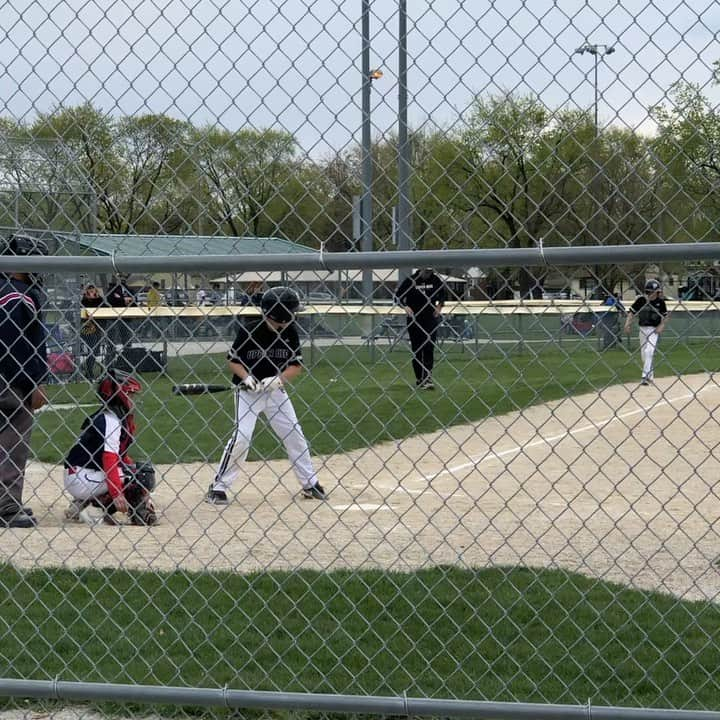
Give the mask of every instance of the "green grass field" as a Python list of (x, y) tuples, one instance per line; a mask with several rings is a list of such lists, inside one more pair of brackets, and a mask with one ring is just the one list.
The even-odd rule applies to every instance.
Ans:
[(630, 590), (563, 572), (508, 567), (478, 570), (438, 567), (408, 574), (365, 571), (234, 574), (146, 573), (86, 570), (38, 570), (26, 573), (3, 567), (4, 596), (0, 601), (0, 663), (12, 677), (231, 688), (381, 695), (400, 695), (575, 704), (617, 705), (717, 709), (720, 611), (716, 605), (677, 602), (668, 596)]
[[(668, 596), (632, 590), (560, 571), (507, 568), (477, 569), (438, 567), (407, 574), (372, 571), (264, 573), (250, 574), (47, 569), (23, 572), (4, 566), (0, 608), (0, 676), (254, 689), (443, 697), (555, 703), (720, 709), (716, 671), (720, 661), (720, 610), (714, 604), (680, 602)], [(366, 353), (335, 348), (313, 357), (312, 370), (292, 390), (296, 405), (315, 452), (337, 452), (469, 421), (639, 378), (639, 353), (620, 349), (600, 353), (587, 343), (567, 343), (507, 354), (485, 352), (481, 358), (456, 351), (438, 359), (438, 392), (417, 394), (412, 386), (408, 353), (399, 350), (373, 364)], [(217, 457), (229, 428), (230, 394), (185, 398), (170, 395), (173, 382), (225, 382), (222, 356), (174, 358), (168, 377), (145, 375), (146, 390), (139, 409), (146, 418), (140, 437), (141, 452), (159, 463)], [(720, 354), (707, 344), (666, 346), (657, 363), (657, 376), (719, 370)], [(43, 459), (57, 461), (85, 412), (42, 413), (35, 436), (36, 453)], [(52, 387), (54, 402), (94, 402), (90, 384)], [(283, 453), (268, 432), (259, 433), (255, 456), (274, 457)]]
[[(311, 369), (296, 382), (291, 392), (296, 409), (314, 454), (339, 453), (464, 423), (620, 383), (637, 381), (640, 373), (640, 353), (622, 348), (598, 353), (594, 341), (566, 342), (560, 346), (553, 342), (505, 355), (498, 349), (483, 350), (479, 358), (447, 343), (437, 355), (435, 377), (439, 389), (432, 394), (415, 391), (409, 353), (404, 347), (372, 359), (367, 349), (338, 347), (314, 353)], [(186, 382), (228, 383), (223, 354), (173, 358), (166, 378), (153, 373), (142, 376), (145, 389), (138, 402), (139, 433), (135, 456), (151, 458), (156, 464), (218, 459), (231, 428), (232, 398), (230, 393), (190, 397), (172, 396), (171, 385)], [(60, 462), (90, 408), (40, 414), (32, 443), (36, 457), (47, 462)], [(664, 347), (657, 355), (656, 376), (702, 372), (720, 369), (720, 352), (714, 344), (676, 344)], [(53, 403), (95, 404), (94, 388), (89, 382), (51, 387)], [(260, 423), (249, 459), (282, 457), (285, 451), (274, 436)]]

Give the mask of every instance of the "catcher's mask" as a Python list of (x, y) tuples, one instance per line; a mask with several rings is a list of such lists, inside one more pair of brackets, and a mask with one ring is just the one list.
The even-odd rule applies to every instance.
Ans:
[[(43, 240), (27, 234), (15, 233), (3, 242), (2, 247), (1, 254), (15, 256), (48, 255), (48, 246)], [(42, 285), (44, 279), (40, 273), (27, 273), (33, 284)]]
[(301, 305), (297, 293), (289, 287), (277, 287), (267, 290), (263, 295), (261, 301), (261, 308), (264, 316), (279, 323), (289, 323), (293, 321), (297, 311), (301, 309)]
[(118, 410), (121, 415), (125, 415), (131, 411), (133, 407), (133, 403), (131, 395), (140, 391), (142, 388), (141, 383), (126, 372), (112, 367), (99, 382), (97, 392), (102, 401), (112, 409)]
[(661, 286), (659, 282), (655, 279), (651, 279), (646, 281), (644, 289), (646, 293), (652, 293), (660, 290)]

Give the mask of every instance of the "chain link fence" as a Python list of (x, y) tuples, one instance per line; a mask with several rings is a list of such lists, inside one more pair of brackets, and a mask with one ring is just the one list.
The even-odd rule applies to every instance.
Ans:
[[(48, 363), (47, 404), (29, 413), (30, 391), (12, 364), (25, 351), (19, 314), (42, 303), (7, 253), (0, 321), (2, 436), (0, 527), (0, 717), (123, 715), (335, 714), (506, 717), (718, 717), (718, 543), (720, 271), (719, 267), (717, 3), (505, 2), (335, 0), (215, 3), (62, 1), (50, 7), (14, 0), (2, 3), (4, 21), (0, 139), (0, 234), (7, 251), (19, 234), (47, 243), (50, 258), (28, 258), (28, 270), (43, 272), (44, 335), (26, 359)], [(289, 330), (272, 314), (288, 300), (266, 304), (277, 288), (291, 288), (301, 304)], [(262, 391), (230, 385), (239, 366), (285, 383)], [(146, 459), (154, 465), (155, 485), (139, 470)], [(27, 465), (21, 457), (32, 424)]]

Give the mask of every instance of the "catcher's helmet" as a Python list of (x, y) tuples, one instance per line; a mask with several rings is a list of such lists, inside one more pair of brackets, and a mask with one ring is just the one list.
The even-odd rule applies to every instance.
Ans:
[(141, 384), (127, 372), (114, 368), (110, 368), (99, 382), (97, 390), (99, 396), (104, 403), (123, 416), (132, 410), (133, 404), (130, 396), (134, 393), (139, 392), (142, 388)]
[(652, 279), (646, 281), (644, 289), (646, 293), (650, 293), (658, 291), (662, 288), (658, 280)]
[(284, 323), (291, 322), (294, 318), (296, 312), (302, 308), (297, 293), (289, 287), (276, 287), (268, 290), (263, 294), (261, 301), (261, 308), (264, 315), (269, 318), (277, 322)]
[(127, 468), (127, 481), (133, 482), (142, 488), (150, 492), (154, 490), (156, 486), (156, 475), (153, 463), (149, 460), (136, 462), (134, 466)]

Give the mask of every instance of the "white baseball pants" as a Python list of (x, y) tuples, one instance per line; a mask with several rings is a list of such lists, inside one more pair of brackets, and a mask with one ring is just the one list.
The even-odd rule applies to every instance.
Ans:
[(310, 456), (310, 452), (306, 439), (298, 421), (292, 402), (283, 388), (276, 389), (269, 392), (253, 393), (237, 388), (234, 390), (235, 406), (235, 422), (231, 436), (226, 445), (217, 471), (213, 489), (224, 492), (228, 490), (239, 474), (241, 465), (246, 459), (258, 417), (262, 412), (266, 416), (272, 429), (283, 443), (296, 476), (304, 489), (317, 484), (317, 477)]
[(66, 469), (64, 481), (65, 489), (74, 499), (83, 501), (104, 494), (108, 492), (107, 477), (104, 471), (88, 468), (73, 468), (70, 470)]
[(653, 360), (659, 337), (655, 327), (645, 326), (639, 326), (639, 333), (641, 356), (643, 363), (642, 377), (649, 380), (653, 380), (654, 376), (653, 369)]

